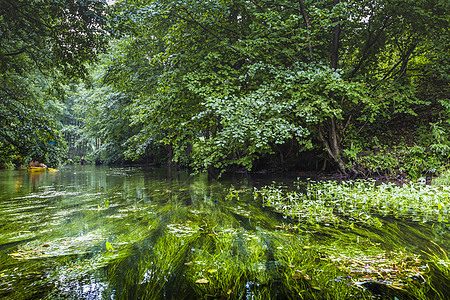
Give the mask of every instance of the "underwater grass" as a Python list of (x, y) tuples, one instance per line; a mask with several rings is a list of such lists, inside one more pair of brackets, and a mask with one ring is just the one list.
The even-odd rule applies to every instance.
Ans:
[[(120, 187), (91, 189), (86, 195), (75, 193), (53, 197), (48, 204), (44, 193), (36, 193), (44, 198), (30, 197), (4, 207), (15, 211), (19, 227), (7, 224), (3, 227), (1, 266), (0, 296), (6, 299), (99, 299), (104, 298), (127, 299), (434, 299), (449, 299), (446, 289), (449, 283), (448, 240), (448, 223), (438, 221), (447, 211), (445, 199), (435, 198), (436, 190), (414, 186), (415, 190), (401, 191), (394, 186), (375, 187), (373, 183), (356, 182), (339, 185), (332, 183), (310, 183), (293, 190), (279, 185), (255, 189), (240, 183), (239, 189), (196, 179), (189, 185), (179, 181), (147, 182), (140, 177), (138, 187), (127, 183)], [(418, 194), (424, 202), (421, 207), (427, 208), (429, 203), (435, 203), (429, 211), (400, 211), (396, 204), (375, 197), (396, 197), (413, 208), (420, 205), (409, 198)], [(438, 190), (443, 196), (446, 189), (439, 186)], [(36, 211), (25, 211), (28, 204)], [(13, 294), (9, 289), (20, 290)]]
[[(133, 296), (139, 295), (144, 299), (156, 299), (160, 297), (172, 299), (214, 299), (218, 298), (237, 299), (247, 298), (264, 299), (288, 298), (293, 299), (370, 299), (379, 295), (390, 295), (399, 299), (433, 299), (432, 285), (424, 284), (429, 268), (423, 258), (402, 246), (401, 230), (408, 230), (422, 240), (430, 231), (420, 235), (420, 230), (404, 225), (400, 228), (394, 223), (386, 223), (381, 215), (377, 222), (359, 222), (341, 213), (336, 215), (337, 222), (329, 222), (329, 216), (320, 220), (319, 210), (308, 209), (315, 216), (302, 223), (293, 223), (288, 220), (282, 222), (274, 216), (247, 202), (244, 194), (248, 192), (244, 190), (224, 198), (223, 203), (218, 203), (210, 198), (205, 198), (191, 206), (184, 206), (173, 201), (160, 211), (165, 215), (159, 238), (153, 245), (149, 256), (145, 256), (138, 273), (140, 285)], [(129, 278), (135, 278), (123, 291), (130, 291), (136, 278), (129, 273)], [(142, 274), (147, 274), (151, 280), (142, 282)], [(335, 213), (334, 209), (329, 211), (331, 215)], [(296, 199), (290, 198), (290, 204)]]
[[(448, 252), (429, 238), (442, 241), (442, 245), (448, 246), (448, 242), (440, 237), (441, 232), (445, 234), (448, 227), (448, 210), (450, 198), (450, 189), (446, 186), (425, 186), (421, 184), (411, 184), (400, 187), (392, 184), (383, 184), (377, 187), (372, 180), (363, 180), (342, 183), (332, 182), (309, 182), (304, 186), (299, 186), (297, 190), (290, 190), (281, 186), (268, 186), (254, 190), (254, 198), (275, 211), (291, 218), (297, 225), (279, 228), (285, 230), (297, 230), (304, 236), (309, 236), (307, 249), (314, 249), (321, 258), (315, 265), (325, 264), (323, 278), (317, 282), (323, 283), (338, 281), (385, 295), (393, 295), (399, 299), (405, 297), (409, 299), (445, 299), (446, 294), (441, 287), (450, 281), (448, 257), (441, 254)], [(286, 255), (286, 253), (302, 253), (297, 244), (291, 248), (284, 241), (284, 260), (296, 267), (295, 255)], [(344, 287), (339, 286), (331, 288), (343, 298), (352, 297), (352, 292)], [(306, 268), (291, 276), (298, 278), (314, 278)], [(315, 299), (315, 293), (308, 294), (311, 289), (302, 288), (298, 289), (306, 299)], [(434, 223), (432, 227), (420, 227), (427, 222)], [(439, 259), (429, 254), (441, 251)], [(437, 279), (430, 281), (434, 274), (439, 274)], [(405, 240), (410, 245), (405, 249)], [(321, 291), (326, 291), (321, 286), (317, 285)], [(291, 279), (286, 275), (286, 283)]]

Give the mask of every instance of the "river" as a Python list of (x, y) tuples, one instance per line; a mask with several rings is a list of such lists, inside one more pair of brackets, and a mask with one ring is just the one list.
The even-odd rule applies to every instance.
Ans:
[(268, 182), (245, 177), (210, 180), (204, 175), (191, 176), (186, 172), (171, 172), (166, 169), (119, 168), (87, 166), (66, 166), (53, 173), (29, 173), (25, 171), (0, 171), (0, 298), (5, 299), (366, 299), (450, 299), (447, 288), (450, 284), (447, 260), (443, 258), (449, 250), (450, 227), (445, 222), (417, 222), (385, 215), (378, 227), (344, 227), (331, 224), (302, 224), (263, 205), (255, 196), (254, 190)]

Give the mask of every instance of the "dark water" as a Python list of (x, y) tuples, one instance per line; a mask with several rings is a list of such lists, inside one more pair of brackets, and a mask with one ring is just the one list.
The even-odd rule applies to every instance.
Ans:
[(263, 207), (253, 196), (253, 188), (264, 184), (264, 180), (254, 181), (245, 177), (212, 181), (203, 175), (192, 177), (186, 172), (170, 172), (164, 169), (117, 168), (86, 166), (61, 168), (59, 172), (30, 174), (25, 171), (0, 171), (0, 298), (9, 299), (450, 299), (447, 288), (450, 284), (448, 258), (450, 231), (448, 223), (419, 223), (387, 216), (382, 218), (383, 226), (347, 228), (325, 224), (301, 224)]

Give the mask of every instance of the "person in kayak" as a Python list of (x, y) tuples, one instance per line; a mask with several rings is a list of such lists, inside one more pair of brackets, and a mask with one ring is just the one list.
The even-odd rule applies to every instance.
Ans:
[(39, 161), (34, 161), (33, 163), (33, 161), (29, 163), (29, 166), (32, 167), (38, 167), (47, 168), (47, 166), (45, 164), (41, 163), (37, 162)]

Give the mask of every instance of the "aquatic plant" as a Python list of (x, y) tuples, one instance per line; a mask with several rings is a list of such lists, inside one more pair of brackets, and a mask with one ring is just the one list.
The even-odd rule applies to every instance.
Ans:
[(432, 183), (435, 186), (442, 186), (449, 187), (450, 185), (450, 170), (447, 170), (443, 172), (437, 177), (433, 178)]
[[(296, 243), (291, 244), (285, 240), (277, 249), (279, 256), (295, 270), (290, 276), (296, 279), (309, 279), (309, 287), (316, 286), (326, 293), (326, 288), (321, 287), (324, 283), (337, 281), (371, 290), (375, 286), (385, 286), (389, 289), (382, 293), (387, 294), (394, 289), (413, 296), (422, 295), (420, 299), (432, 299), (427, 287), (421, 283), (426, 282), (432, 271), (427, 264), (430, 248), (441, 249), (435, 242), (418, 253), (404, 248), (399, 231), (410, 231), (413, 236), (421, 237), (414, 244), (420, 245), (425, 240), (432, 236), (432, 232), (400, 223), (402, 218), (405, 222), (441, 222), (448, 223), (448, 211), (450, 196), (448, 187), (437, 187), (411, 184), (400, 187), (393, 184), (383, 184), (377, 187), (372, 180), (339, 183), (330, 181), (324, 182), (309, 182), (293, 190), (274, 185), (254, 190), (254, 198), (262, 201), (264, 205), (289, 218), (298, 225), (280, 226), (279, 229), (288, 232), (296, 231), (304, 237)], [(298, 262), (306, 248), (318, 258), (313, 263)], [(310, 279), (319, 276), (308, 265), (324, 265), (320, 274), (325, 277), (315, 283)], [(437, 274), (447, 274), (448, 268), (441, 254)], [(342, 293), (341, 297), (345, 298), (353, 292), (341, 287), (333, 287), (334, 292)], [(287, 275), (285, 279), (287, 285), (291, 280)], [(300, 291), (307, 290), (303, 282)], [(314, 293), (305, 299), (315, 299)], [(386, 222), (391, 219), (396, 219), (397, 223)], [(298, 270), (294, 268), (299, 265), (304, 266)], [(396, 224), (402, 224), (402, 229), (398, 228)], [(319, 237), (328, 237), (324, 241)]]
[[(0, 202), (0, 219), (4, 221), (0, 231), (1, 252), (0, 263), (0, 297), (19, 299), (39, 298), (56, 299), (96, 299), (112, 297), (122, 299), (370, 299), (375, 297), (390, 299), (447, 299), (448, 272), (448, 223), (438, 221), (437, 213), (446, 213), (444, 206), (440, 208), (434, 194), (444, 195), (447, 189), (440, 187), (435, 189), (419, 186), (409, 192), (397, 190), (395, 186), (374, 187), (373, 182), (359, 182), (342, 184), (310, 182), (293, 189), (280, 184), (254, 189), (242, 183), (238, 188), (223, 184), (207, 184), (207, 179), (196, 178), (192, 185), (177, 181), (144, 182), (140, 176), (134, 186), (126, 183), (130, 176), (115, 177), (121, 181), (121, 188), (93, 181), (94, 187), (83, 194), (70, 189), (64, 192), (50, 185), (17, 199)], [(415, 203), (407, 199), (408, 195), (418, 195), (430, 203), (436, 201), (435, 211), (424, 213), (400, 213), (395, 205), (386, 200), (383, 204), (368, 197), (398, 197), (403, 194), (401, 201)], [(104, 207), (105, 199), (109, 200), (109, 207)], [(6, 222), (12, 213), (13, 222)], [(445, 205), (445, 199), (437, 198)], [(380, 205), (388, 207), (377, 210)]]
[(405, 217), (417, 221), (431, 221), (448, 222), (450, 205), (450, 187), (445, 186), (439, 187), (412, 183), (399, 186), (392, 183), (387, 183), (376, 186), (374, 180), (359, 180), (339, 183), (334, 181), (314, 182), (308, 182), (303, 190), (289, 191), (283, 191), (280, 187), (270, 186), (255, 190), (255, 198), (261, 198), (264, 204), (301, 222), (337, 224), (344, 223), (350, 225), (354, 223), (370, 224), (376, 226), (382, 226), (378, 217), (383, 216)]

